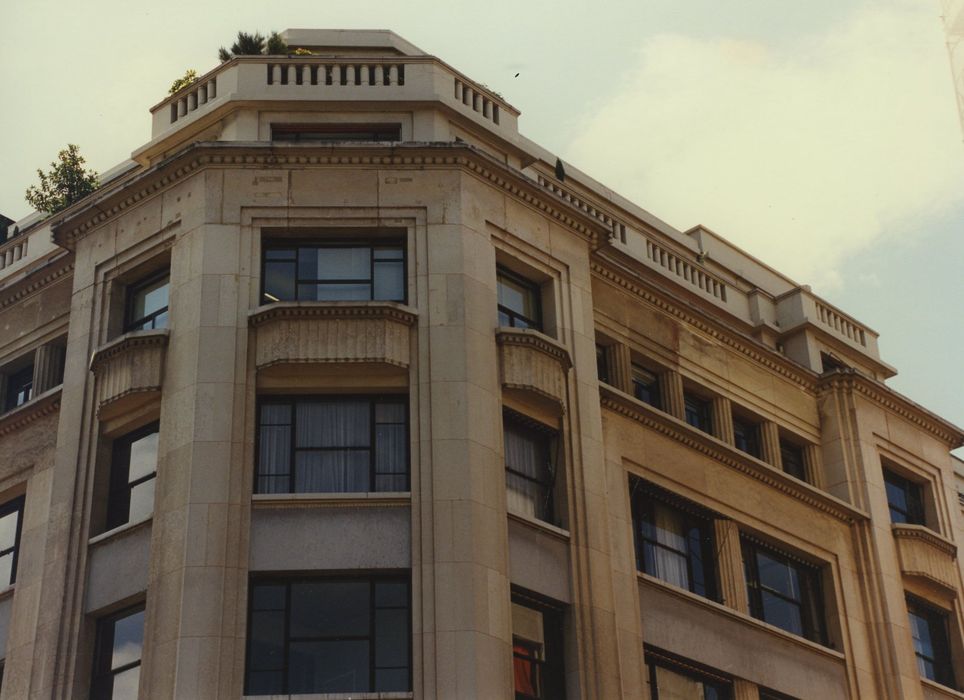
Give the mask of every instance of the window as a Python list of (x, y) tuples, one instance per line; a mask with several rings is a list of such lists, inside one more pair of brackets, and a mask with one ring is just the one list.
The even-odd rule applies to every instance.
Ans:
[(8, 375), (6, 379), (6, 390), (4, 410), (8, 411), (18, 407), (26, 403), (31, 399), (33, 390), (33, 379), (34, 369), (32, 364)]
[(168, 327), (169, 285), (169, 273), (165, 270), (163, 273), (132, 285), (128, 288), (127, 299), (128, 306), (126, 315), (125, 332), (154, 329), (163, 329)]
[(562, 609), (559, 605), (549, 605), (519, 592), (512, 596), (513, 668), (515, 695), (516, 700), (565, 700), (565, 683)]
[(405, 253), (402, 244), (358, 245), (332, 243), (307, 245), (268, 245), (264, 248), (262, 279), (262, 303), (281, 301), (391, 301), (404, 302), (406, 297)]
[(109, 530), (127, 523), (140, 521), (151, 515), (153, 509), (158, 447), (158, 424), (156, 422), (115, 440), (113, 447), (111, 465), (106, 528)]
[(604, 345), (596, 344), (596, 355), (597, 377), (600, 382), (610, 383), (609, 368), (607, 358), (607, 349)]
[(15, 583), (19, 556), (19, 550), (23, 516), (24, 500), (22, 496), (0, 506), (0, 591)]
[(350, 396), (346, 397), (316, 397), (292, 399), (263, 399), (259, 407), (258, 461), (255, 493), (346, 493), (407, 491), (409, 487), (409, 461), (407, 399), (403, 397)]
[(98, 620), (96, 639), (91, 700), (124, 700), (137, 698), (144, 632), (144, 605)]
[(826, 643), (823, 621), (819, 571), (815, 566), (801, 561), (792, 556), (751, 539), (744, 535), (742, 539), (743, 558), (748, 591), (750, 612), (752, 616), (792, 633), (822, 644)]
[(780, 443), (781, 459), (783, 471), (801, 480), (806, 481), (806, 473), (804, 453), (804, 449), (785, 440), (781, 439)]
[(638, 570), (672, 584), (712, 599), (716, 598), (713, 523), (707, 512), (697, 506), (638, 478), (632, 477), (630, 481), (634, 537)]
[(553, 496), (555, 475), (554, 456), (556, 444), (555, 431), (519, 414), (504, 410), (504, 442), (508, 511), (552, 523), (554, 516), (554, 500)]
[(759, 430), (757, 426), (746, 420), (734, 416), (733, 420), (734, 436), (734, 444), (736, 448), (755, 457), (760, 458)]
[(362, 142), (401, 141), (401, 128), (399, 124), (352, 124), (344, 123), (338, 124), (330, 123), (328, 124), (273, 124), (271, 128), (272, 140), (289, 142), (306, 141), (337, 142), (353, 141)]
[(657, 375), (635, 364), (632, 367), (632, 375), (633, 393), (635, 398), (660, 410), (661, 406), (659, 383)]
[(712, 433), (711, 406), (711, 402), (702, 398), (687, 392), (684, 396), (685, 421), (692, 426), (704, 432), (708, 433)]
[(406, 692), (411, 690), (411, 637), (409, 584), (405, 577), (280, 580), (251, 580), (250, 596), (245, 695), (276, 695), (320, 693)]
[(500, 266), (497, 270), (498, 305), (499, 325), (518, 328), (530, 328), (541, 331), (542, 327), (540, 291), (539, 285), (513, 273)]
[(948, 614), (915, 598), (907, 597), (907, 603), (910, 625), (920, 676), (954, 688), (954, 678), (952, 670), (948, 630)]
[(903, 524), (925, 524), (924, 512), (921, 486), (890, 471), (885, 469), (883, 474), (889, 509), (892, 523)]
[(652, 700), (730, 700), (732, 696), (732, 681), (721, 674), (701, 665), (646, 646), (645, 660), (649, 674), (650, 688)]

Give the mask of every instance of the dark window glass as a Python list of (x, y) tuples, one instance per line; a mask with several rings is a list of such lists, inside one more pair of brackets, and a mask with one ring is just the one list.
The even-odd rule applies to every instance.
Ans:
[(730, 700), (732, 696), (732, 681), (718, 673), (708, 669), (700, 671), (697, 664), (648, 648), (645, 658), (649, 675), (651, 700)]
[(785, 472), (801, 480), (806, 480), (806, 474), (803, 448), (795, 445), (784, 440), (780, 440), (780, 444), (782, 467)]
[(744, 420), (734, 417), (733, 421), (734, 431), (734, 443), (737, 449), (758, 458), (760, 457), (759, 433), (758, 426)]
[(760, 700), (798, 700), (798, 698), (765, 688), (759, 688), (759, 696)]
[(920, 676), (953, 688), (955, 681), (951, 661), (948, 630), (948, 614), (916, 599), (908, 597), (907, 603), (910, 625)]
[(562, 610), (560, 606), (544, 604), (520, 594), (512, 597), (513, 659), (513, 675), (516, 700), (564, 700), (566, 696), (565, 689), (565, 678)]
[(411, 637), (408, 581), (400, 578), (354, 578), (281, 581), (252, 581), (250, 588), (250, 618), (246, 673), (246, 695), (267, 695), (323, 693), (408, 692), (411, 688)]
[(596, 344), (596, 363), (598, 380), (605, 383), (610, 383), (609, 368), (607, 358), (607, 349), (604, 345)]
[(507, 506), (510, 511), (553, 523), (554, 513), (553, 495), (555, 476), (555, 433), (550, 429), (539, 426), (533, 421), (525, 420), (507, 411), (504, 415), (504, 439), (507, 497)]
[(893, 523), (910, 524), (925, 524), (921, 486), (902, 477), (888, 470), (884, 470), (884, 480), (891, 520)]
[(407, 491), (409, 487), (409, 462), (407, 405), (404, 397), (321, 397), (263, 400), (259, 411), (258, 462), (255, 493), (349, 493)]
[(262, 302), (289, 301), (405, 301), (406, 293), (405, 258), (402, 245), (331, 245), (276, 246), (266, 247), (263, 254)]
[(98, 621), (93, 674), (92, 700), (135, 700), (138, 696), (138, 689), (144, 630), (144, 607), (140, 606)]
[(700, 514), (701, 509), (634, 477), (630, 481), (634, 538), (638, 569), (657, 578), (711, 599), (716, 599), (713, 521)]
[(401, 128), (399, 124), (273, 124), (272, 129), (272, 140), (283, 141), (363, 142), (401, 141)]
[(168, 311), (169, 303), (169, 274), (165, 271), (163, 274), (138, 283), (128, 288), (127, 298), (128, 302), (125, 332), (142, 330), (167, 328), (169, 317)]
[(653, 373), (637, 365), (632, 365), (632, 372), (633, 393), (636, 398), (658, 409), (661, 409), (660, 391), (658, 377)]
[(684, 393), (684, 399), (685, 419), (688, 424), (706, 433), (712, 433), (711, 408), (711, 402), (689, 393)]
[(158, 444), (158, 423), (154, 423), (117, 439), (114, 443), (112, 454), (106, 528), (111, 529), (127, 523), (139, 521), (151, 515), (153, 511)]
[(12, 373), (6, 378), (6, 393), (4, 410), (9, 411), (28, 402), (32, 396), (34, 367), (31, 365), (22, 369)]
[(15, 582), (19, 557), (19, 548), (23, 517), (24, 497), (19, 497), (0, 506), (0, 591)]
[(822, 644), (826, 643), (823, 620), (823, 612), (818, 568), (801, 562), (788, 555), (744, 537), (742, 543), (744, 564), (751, 615), (768, 623), (792, 633)]
[(498, 304), (499, 326), (542, 330), (540, 291), (539, 285), (513, 273), (502, 267), (497, 267)]

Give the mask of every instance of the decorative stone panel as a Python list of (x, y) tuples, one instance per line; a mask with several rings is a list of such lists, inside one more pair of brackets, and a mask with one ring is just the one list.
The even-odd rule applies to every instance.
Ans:
[(394, 302), (279, 302), (257, 308), (250, 316), (250, 323), (256, 332), (256, 365), (260, 369), (279, 364), (316, 363), (381, 363), (406, 368), (410, 365), (410, 329), (416, 322), (416, 314), (409, 308)]
[(111, 414), (123, 411), (132, 398), (149, 398), (145, 394), (159, 393), (162, 387), (164, 363), (169, 336), (167, 329), (139, 331), (128, 333), (98, 348), (91, 359), (90, 368), (96, 379), (97, 410), (101, 418), (109, 406)]
[(934, 532), (920, 525), (894, 524), (892, 528), (902, 572), (907, 576), (922, 578), (952, 591), (956, 590), (956, 545)]
[(502, 388), (526, 391), (551, 401), (565, 411), (567, 391), (567, 374), (572, 364), (568, 351), (556, 341), (536, 331), (529, 329), (498, 328), (496, 337), (499, 347)]

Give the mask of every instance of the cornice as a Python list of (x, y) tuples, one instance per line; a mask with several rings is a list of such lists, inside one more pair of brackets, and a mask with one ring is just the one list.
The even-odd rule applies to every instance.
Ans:
[(134, 331), (123, 335), (99, 347), (92, 355), (89, 366), (91, 371), (96, 375), (103, 367), (106, 362), (115, 357), (135, 351), (140, 348), (151, 347), (166, 347), (169, 339), (169, 331), (165, 329)]
[(407, 326), (414, 326), (417, 321), (417, 313), (409, 307), (395, 302), (303, 302), (275, 302), (261, 306), (249, 312), (249, 326), (256, 327), (275, 320), (284, 319), (338, 318), (345, 319), (378, 319), (391, 320)]
[(498, 345), (512, 345), (532, 348), (558, 362), (564, 371), (568, 371), (572, 366), (571, 358), (567, 349), (556, 341), (537, 331), (530, 329), (521, 329), (502, 327), (497, 330), (496, 337)]
[(593, 244), (611, 233), (600, 222), (570, 203), (546, 190), (520, 172), (466, 143), (414, 143), (380, 147), (369, 144), (349, 144), (313, 146), (299, 144), (203, 142), (194, 144), (98, 197), (94, 196), (75, 211), (69, 212), (52, 227), (55, 243), (72, 250), (79, 240), (118, 214), (200, 170), (212, 167), (286, 167), (373, 166), (399, 168), (461, 168), (491, 183), (543, 212), (583, 236)]
[(953, 449), (964, 445), (964, 430), (927, 410), (878, 381), (867, 376), (852, 368), (840, 368), (821, 375), (818, 381), (818, 397), (834, 391), (855, 392), (918, 426), (943, 442)]
[(957, 551), (957, 546), (951, 541), (931, 530), (921, 525), (907, 524), (892, 524), (892, 533), (895, 538), (912, 539), (918, 539), (924, 542), (928, 545), (938, 550), (952, 559), (956, 559)]
[[(26, 297), (72, 273), (74, 269), (74, 262), (72, 258), (70, 261), (57, 266), (33, 280), (27, 277), (28, 283), (18, 287), (14, 285), (15, 291), (6, 296), (0, 296), (0, 310), (17, 303)], [(0, 295), (4, 294), (7, 290), (2, 290)]]
[(676, 440), (684, 445), (772, 487), (779, 491), (849, 524), (869, 518), (866, 514), (843, 501), (789, 476), (764, 462), (755, 459), (685, 423), (609, 386), (600, 384), (600, 390), (602, 406)]
[(733, 329), (698, 312), (671, 302), (665, 297), (640, 283), (631, 280), (623, 274), (595, 259), (590, 262), (592, 272), (624, 289), (670, 315), (696, 328), (724, 344), (795, 383), (809, 392), (816, 392), (816, 375), (780, 355), (775, 351), (755, 342), (743, 335), (737, 335)]
[(63, 387), (59, 386), (44, 393), (23, 405), (0, 416), (0, 437), (19, 430), (28, 425), (60, 409), (61, 391)]

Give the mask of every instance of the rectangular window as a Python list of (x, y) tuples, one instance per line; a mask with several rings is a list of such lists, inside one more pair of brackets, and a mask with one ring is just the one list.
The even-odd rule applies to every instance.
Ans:
[(508, 511), (552, 523), (554, 519), (554, 497), (556, 433), (552, 429), (505, 409), (504, 414), (504, 444)]
[(109, 530), (131, 522), (137, 522), (147, 518), (153, 511), (158, 448), (159, 426), (156, 422), (115, 440), (113, 445), (110, 476), (106, 529)]
[(25, 498), (21, 496), (0, 506), (0, 591), (15, 583), (19, 557), (19, 550)]
[(411, 690), (411, 623), (409, 583), (406, 577), (378, 578), (326, 578), (287, 580), (252, 580), (249, 590), (249, 614), (245, 695), (270, 695), (342, 693), (407, 692)]
[(91, 700), (123, 700), (137, 698), (144, 632), (144, 605), (99, 620), (97, 626)]
[(163, 329), (168, 327), (169, 287), (169, 272), (164, 272), (130, 286), (127, 293), (127, 308), (125, 328), (125, 332), (154, 329)]
[(539, 285), (500, 266), (497, 269), (497, 281), (499, 325), (504, 327), (529, 328), (542, 331), (541, 308), (541, 294)]
[(919, 672), (922, 677), (953, 688), (955, 683), (951, 660), (948, 630), (948, 614), (908, 595), (907, 604), (910, 625)]
[(562, 608), (557, 605), (549, 605), (517, 592), (512, 597), (513, 673), (516, 700), (565, 700), (565, 682)]
[(645, 660), (649, 674), (651, 700), (732, 700), (732, 681), (718, 672), (691, 661), (646, 646)]
[(597, 376), (599, 381), (605, 383), (610, 383), (609, 368), (607, 358), (607, 348), (600, 344), (596, 344), (596, 356)]
[(635, 398), (656, 408), (661, 409), (659, 382), (657, 375), (635, 364), (632, 367), (632, 375), (633, 393)]
[(690, 425), (706, 433), (712, 434), (711, 402), (693, 394), (686, 392), (684, 396), (685, 421)]
[(288, 142), (308, 141), (323, 142), (368, 142), (401, 141), (401, 124), (377, 123), (331, 123), (327, 124), (271, 124), (272, 140)]
[(743, 536), (741, 540), (751, 616), (817, 643), (826, 644), (819, 569), (790, 555)]
[(716, 599), (715, 554), (712, 520), (702, 508), (633, 476), (630, 481), (634, 539), (638, 570), (707, 598)]
[(408, 410), (406, 397), (339, 396), (262, 400), (259, 407), (258, 461), (255, 493), (335, 493), (400, 492), (409, 490)]
[(925, 525), (922, 491), (921, 486), (890, 471), (885, 469), (883, 473), (890, 515), (892, 523)]
[(738, 449), (757, 458), (760, 458), (759, 427), (748, 421), (734, 416), (733, 420), (734, 434), (734, 445)]
[(405, 250), (401, 244), (358, 245), (333, 243), (329, 244), (295, 245), (267, 244), (263, 252), (262, 289), (262, 303), (282, 301), (387, 301), (406, 302)]
[(783, 471), (800, 480), (806, 481), (806, 474), (804, 453), (804, 449), (785, 440), (781, 439), (780, 442), (781, 458)]
[(32, 364), (24, 368), (8, 375), (6, 379), (6, 395), (4, 409), (6, 411), (12, 410), (26, 403), (32, 398), (33, 388), (33, 380), (34, 368)]

